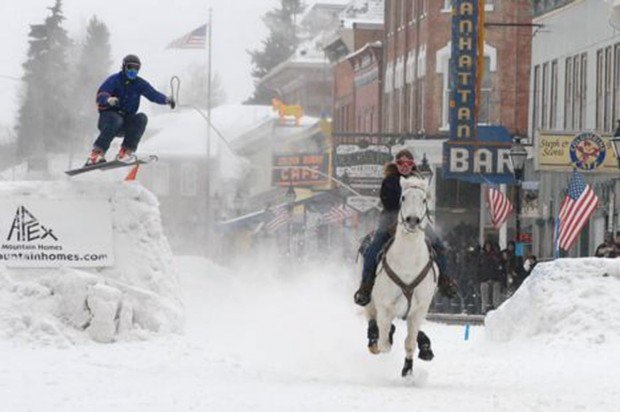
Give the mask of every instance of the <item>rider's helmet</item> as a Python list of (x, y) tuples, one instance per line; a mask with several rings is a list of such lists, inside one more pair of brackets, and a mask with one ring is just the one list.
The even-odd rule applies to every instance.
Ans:
[(126, 76), (130, 79), (134, 79), (136, 78), (141, 67), (141, 62), (137, 55), (130, 54), (125, 56), (122, 63), (122, 69)]

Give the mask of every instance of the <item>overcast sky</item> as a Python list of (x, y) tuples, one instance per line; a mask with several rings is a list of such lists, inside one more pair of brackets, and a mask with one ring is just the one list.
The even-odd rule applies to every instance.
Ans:
[[(245, 50), (257, 47), (267, 31), (259, 17), (277, 4), (278, 0), (63, 0), (65, 26), (73, 39), (83, 33), (89, 19), (96, 14), (110, 28), (113, 57), (119, 66), (123, 56), (129, 53), (139, 54), (144, 65), (141, 75), (158, 87), (164, 87), (171, 75), (176, 74), (183, 76), (183, 67), (190, 63), (206, 60), (206, 52), (195, 50), (164, 50), (168, 43), (207, 22), (209, 8), (213, 8), (213, 68), (221, 76), (229, 103), (242, 102), (251, 92), (253, 88), (250, 72), (250, 60)], [(0, 124), (13, 124), (18, 104), (16, 83), (3, 76), (21, 77), (23, 63), (27, 52), (29, 24), (42, 22), (49, 12), (46, 8), (53, 5), (54, 0), (0, 0), (0, 113)]]

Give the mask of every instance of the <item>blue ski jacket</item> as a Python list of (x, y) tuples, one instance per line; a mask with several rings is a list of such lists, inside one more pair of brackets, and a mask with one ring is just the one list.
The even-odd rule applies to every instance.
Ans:
[[(153, 102), (163, 105), (167, 103), (167, 97), (153, 88), (147, 81), (139, 77), (133, 80), (128, 79), (122, 71), (108, 77), (100, 87), (98, 91), (96, 99), (99, 112), (111, 110), (116, 111), (122, 114), (128, 114), (132, 115), (137, 112), (140, 104), (140, 97), (143, 96)], [(119, 99), (118, 105), (111, 106), (107, 103), (107, 99), (113, 96)]]

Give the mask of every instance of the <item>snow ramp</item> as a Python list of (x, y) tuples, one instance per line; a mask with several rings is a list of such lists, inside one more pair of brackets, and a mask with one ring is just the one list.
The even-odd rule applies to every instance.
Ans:
[(566, 258), (539, 264), (514, 295), (496, 310), (489, 313), (485, 320), (487, 336), (494, 340), (505, 341), (516, 339), (538, 339), (548, 342), (563, 342), (572, 341), (586, 343), (620, 343), (620, 259), (584, 258)]
[[(92, 341), (105, 342), (139, 339), (181, 331), (183, 326), (183, 308), (180, 297), (178, 277), (173, 265), (172, 253), (162, 228), (157, 198), (138, 183), (57, 181), (53, 182), (2, 182), (0, 188), (0, 339), (6, 339), (61, 346)], [(43, 256), (44, 262), (36, 261)]]

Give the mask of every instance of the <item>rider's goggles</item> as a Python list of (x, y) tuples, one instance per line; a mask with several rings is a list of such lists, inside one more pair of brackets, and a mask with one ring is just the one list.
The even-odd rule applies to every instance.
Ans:
[(400, 159), (395, 163), (399, 166), (404, 167), (412, 167), (414, 164), (413, 160), (409, 159)]

